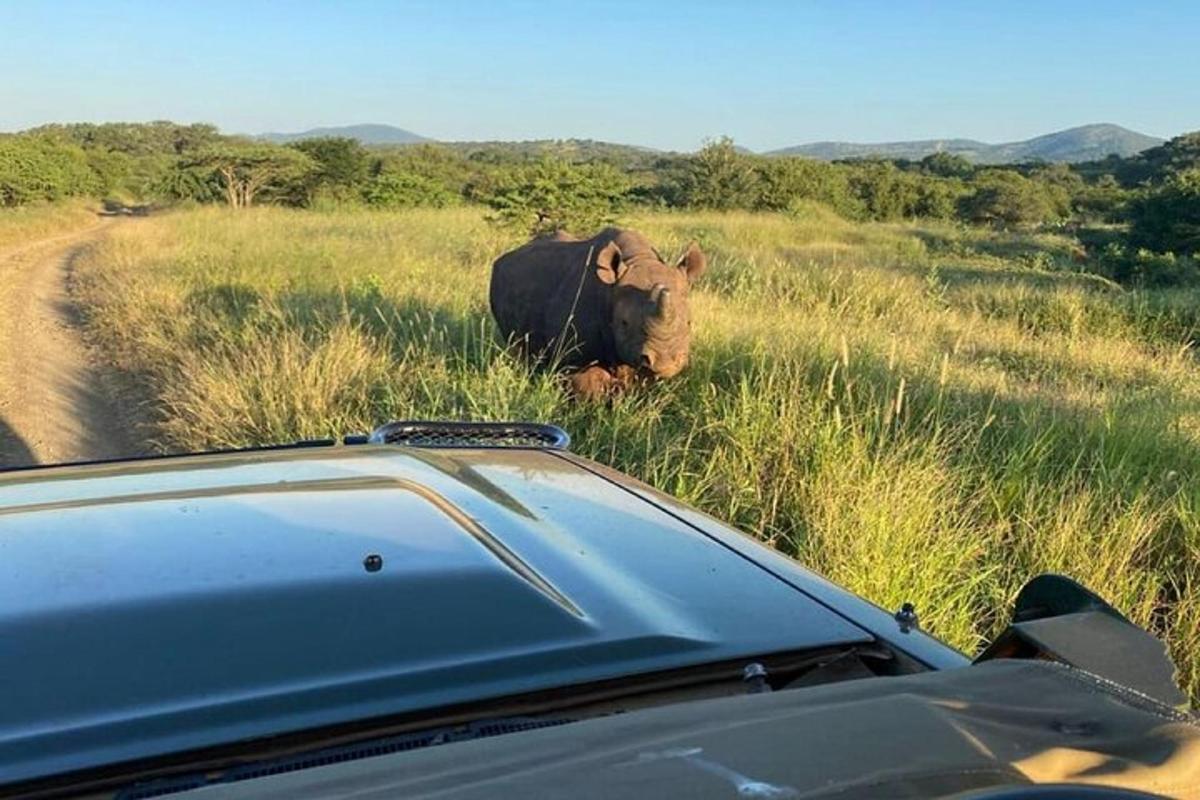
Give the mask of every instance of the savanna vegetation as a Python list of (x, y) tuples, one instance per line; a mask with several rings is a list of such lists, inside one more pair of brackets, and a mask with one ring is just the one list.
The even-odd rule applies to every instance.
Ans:
[(624, 215), (654, 209), (783, 211), (816, 202), (850, 221), (875, 222), (934, 220), (1013, 231), (1048, 229), (1069, 233), (1079, 240), (1078, 270), (1094, 272), (1127, 285), (1200, 285), (1200, 133), (1186, 134), (1136, 156), (1075, 165), (1041, 163), (978, 167), (960, 156), (938, 152), (919, 161), (858, 160), (828, 163), (793, 157), (752, 155), (719, 138), (693, 154), (666, 153), (589, 141), (429, 144), (365, 147), (350, 139), (320, 138), (281, 145), (220, 134), (213, 125), (159, 123), (50, 125), (13, 135), (0, 135), (0, 207), (17, 207), (80, 196), (143, 204), (214, 203), (241, 209), (266, 204), (315, 209), (358, 207), (386, 210), (476, 205), (488, 208), (491, 220), (528, 234), (564, 229), (584, 232)]
[(167, 449), (223, 447), (366, 430), (382, 419), (417, 417), (556, 420), (572, 431), (577, 451), (618, 467), (731, 522), (889, 608), (913, 600), (927, 628), (970, 652), (998, 630), (1019, 584), (1039, 570), (1063, 571), (1089, 583), (1169, 642), (1193, 697), (1200, 694), (1200, 372), (1189, 343), (1197, 323), (1197, 294), (1191, 289), (1131, 289), (1071, 269), (1077, 243), (1067, 236), (963, 228), (950, 223), (855, 223), (812, 203), (783, 212), (640, 211), (627, 218), (669, 253), (696, 237), (710, 256), (710, 270), (694, 294), (694, 362), (681, 377), (598, 404), (571, 400), (554, 374), (532, 373), (498, 344), (486, 306), (488, 264), (522, 235), (487, 222), (488, 211), (472, 206), (387, 212), (204, 208), (121, 225), (77, 267), (80, 297), (98, 345), (154, 397), (155, 433)]
[(94, 204), (80, 199), (54, 204), (34, 205), (0, 211), (0, 253), (5, 253), (24, 244), (75, 231), (93, 224), (97, 218)]
[[(1193, 347), (1200, 318), (1197, 242), (1200, 134), (1185, 135), (1135, 157), (1074, 166), (1034, 164), (982, 168), (944, 153), (921, 160), (829, 163), (749, 155), (722, 139), (689, 156), (582, 142), (364, 147), (343, 138), (311, 140), (284, 147), (223, 136), (210, 126), (52, 126), (0, 140), (0, 233), (72, 224), (44, 203), (91, 197), (178, 209), (117, 227), (75, 264), (74, 287), (97, 348), (144, 389), (153, 435), (165, 450), (221, 447), (359, 432), (392, 417), (554, 420), (569, 428), (578, 451), (625, 470), (734, 524), (888, 608), (912, 600), (927, 628), (970, 652), (998, 631), (1019, 585), (1036, 571), (1055, 570), (1078, 577), (1168, 641), (1193, 699), (1200, 697), (1200, 373)], [(710, 258), (709, 271), (693, 295), (693, 362), (681, 377), (600, 403), (572, 400), (555, 374), (532, 372), (501, 348), (485, 305), (488, 267), (496, 256), (534, 232), (562, 229), (585, 233), (612, 220), (638, 227), (668, 254), (697, 238)]]

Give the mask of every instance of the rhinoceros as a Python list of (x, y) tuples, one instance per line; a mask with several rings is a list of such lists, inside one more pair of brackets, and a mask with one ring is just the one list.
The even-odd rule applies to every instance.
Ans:
[(584, 394), (600, 394), (635, 371), (655, 378), (669, 378), (679, 373), (688, 362), (690, 339), (689, 287), (705, 270), (706, 258), (693, 241), (675, 265), (668, 265), (642, 234), (632, 230), (608, 228), (588, 240), (574, 239), (563, 234), (535, 240), (501, 256), (492, 267), (489, 303), (502, 337), (522, 344), (527, 353), (543, 363), (551, 361), (565, 367), (578, 369), (574, 386)]

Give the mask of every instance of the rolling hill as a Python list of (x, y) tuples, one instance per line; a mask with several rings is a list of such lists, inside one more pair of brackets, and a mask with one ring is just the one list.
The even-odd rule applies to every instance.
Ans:
[(342, 137), (355, 139), (364, 144), (409, 144), (430, 141), (426, 138), (405, 129), (383, 124), (360, 124), (354, 125), (315, 128), (295, 133), (262, 133), (257, 138), (277, 143), (284, 143), (320, 137)]
[(867, 157), (919, 159), (936, 152), (942, 151), (961, 155), (977, 163), (996, 164), (1038, 160), (1053, 162), (1080, 162), (1101, 159), (1111, 154), (1129, 156), (1162, 143), (1163, 140), (1111, 124), (1092, 124), (1068, 129), (1016, 142), (992, 144), (966, 139), (926, 140), (880, 143), (816, 142), (771, 151), (768, 155), (802, 156), (822, 160), (832, 160)]
[[(1111, 124), (1093, 124), (1063, 130), (1022, 141), (994, 144), (968, 139), (939, 139), (875, 143), (860, 143), (829, 141), (799, 145), (766, 152), (772, 156), (799, 156), (823, 160), (836, 160), (869, 157), (917, 160), (938, 151), (961, 155), (978, 164), (999, 164), (1031, 161), (1076, 162), (1099, 160), (1111, 154), (1127, 157), (1162, 143), (1161, 139)], [(636, 152), (644, 158), (659, 151), (648, 148), (587, 140), (568, 139), (515, 142), (443, 142), (457, 149), (471, 152), (497, 149), (518, 151), (534, 156), (551, 152), (566, 156), (596, 155), (597, 151), (611, 155), (611, 151)], [(319, 137), (335, 136), (355, 139), (366, 145), (399, 145), (435, 141), (405, 129), (385, 124), (360, 124), (316, 128), (294, 133), (262, 133), (255, 138), (278, 143), (284, 143)]]

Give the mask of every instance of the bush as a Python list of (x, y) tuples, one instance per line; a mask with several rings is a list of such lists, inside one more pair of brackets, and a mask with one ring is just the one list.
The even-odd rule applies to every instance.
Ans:
[(1025, 177), (1012, 170), (990, 169), (979, 174), (974, 181), (974, 191), (959, 202), (959, 212), (967, 221), (1005, 228), (1037, 226), (1061, 218), (1062, 213), (1057, 203), (1059, 198), (1043, 184)]
[(418, 174), (389, 172), (378, 175), (371, 179), (362, 190), (362, 198), (369, 206), (382, 209), (396, 209), (421, 207), (442, 208), (460, 203), (460, 197), (436, 181)]
[(443, 193), (466, 197), (469, 185), (478, 181), (488, 167), (473, 163), (459, 153), (443, 145), (423, 143), (393, 148), (384, 152), (377, 158), (371, 169), (371, 174), (375, 176), (386, 173), (408, 174), (420, 177), (430, 184), (436, 184)]
[(861, 202), (869, 219), (884, 221), (912, 218), (919, 215), (918, 209), (922, 206), (922, 187), (925, 182), (938, 179), (924, 179), (917, 175), (900, 170), (895, 164), (885, 161), (866, 161), (851, 165), (850, 186)]
[(213, 125), (204, 123), (183, 125), (167, 121), (155, 121), (146, 123), (88, 123), (50, 124), (33, 129), (27, 133), (54, 138), (72, 143), (86, 150), (103, 150), (122, 153), (138, 158), (149, 155), (166, 155), (177, 156), (193, 152), (215, 144), (224, 138)]
[(1082, 218), (1103, 222), (1117, 222), (1126, 212), (1126, 206), (1130, 198), (1130, 193), (1122, 188), (1115, 177), (1105, 173), (1092, 183), (1084, 185), (1076, 195), (1073, 202), (1074, 209)]
[(922, 172), (938, 177), (949, 178), (968, 178), (972, 173), (974, 168), (971, 162), (963, 156), (944, 152), (936, 152), (923, 158), (919, 163)]
[(1158, 288), (1200, 285), (1200, 265), (1195, 258), (1166, 253), (1157, 253), (1144, 249), (1133, 250), (1111, 242), (1101, 253), (1099, 259), (1099, 272), (1121, 283), (1148, 288)]
[(919, 181), (916, 188), (915, 204), (908, 216), (949, 220), (956, 216), (959, 202), (968, 191), (965, 184), (961, 180), (953, 179), (930, 179), (926, 178)]
[(0, 135), (0, 207), (13, 207), (41, 201), (51, 201), (79, 195), (98, 195), (106, 189), (101, 178), (91, 167), (87, 154), (79, 147), (62, 140), (43, 136), (21, 135)]
[(756, 208), (763, 210), (788, 210), (806, 201), (819, 203), (850, 219), (863, 218), (866, 214), (865, 206), (851, 189), (848, 170), (839, 165), (793, 157), (761, 159), (756, 168), (758, 175)]
[(707, 143), (697, 154), (688, 158), (679, 176), (673, 193), (675, 204), (689, 207), (718, 210), (747, 209), (759, 205), (759, 177), (752, 157), (739, 152), (730, 138), (724, 137)]
[(627, 201), (630, 185), (628, 178), (610, 165), (601, 163), (573, 164), (557, 158), (546, 158), (531, 165), (518, 168), (497, 177), (496, 182), (481, 198), (491, 210), (490, 221), (537, 236), (558, 231), (568, 231), (583, 234), (612, 223)]
[(1052, 216), (1056, 219), (1065, 219), (1073, 213), (1073, 200), (1083, 192), (1085, 185), (1082, 177), (1065, 164), (1055, 164), (1036, 167), (1029, 173), (1029, 178), (1039, 185), (1052, 209)]
[(1160, 252), (1172, 252), (1180, 254), (1200, 254), (1200, 168), (1184, 171), (1169, 178), (1160, 188), (1151, 190), (1130, 204), (1129, 215), (1131, 224), (1130, 241), (1134, 246)]
[(312, 159), (312, 169), (296, 181), (290, 201), (296, 205), (311, 205), (318, 192), (331, 200), (343, 200), (357, 196), (363, 189), (368, 177), (369, 159), (366, 151), (357, 140), (340, 137), (318, 137), (293, 143), (289, 146)]

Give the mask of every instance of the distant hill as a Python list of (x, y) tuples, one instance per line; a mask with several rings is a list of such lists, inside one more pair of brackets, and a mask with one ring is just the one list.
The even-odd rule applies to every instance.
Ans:
[[(1096, 124), (1073, 128), (1017, 142), (991, 144), (968, 139), (927, 140), (883, 143), (818, 142), (770, 151), (765, 155), (792, 155), (824, 160), (837, 160), (870, 157), (917, 160), (938, 151), (959, 154), (979, 164), (1000, 164), (1039, 160), (1051, 162), (1080, 162), (1100, 160), (1112, 154), (1127, 157), (1161, 144), (1164, 140), (1110, 124)], [(647, 160), (662, 153), (649, 148), (588, 140), (565, 139), (512, 142), (444, 142), (460, 152), (482, 155), (504, 153), (529, 157), (553, 154), (573, 160), (615, 159), (637, 155), (638, 160)], [(317, 128), (295, 133), (263, 133), (256, 138), (278, 143), (333, 136), (355, 139), (366, 145), (401, 145), (434, 141), (407, 130), (382, 123)]]
[(381, 124), (362, 124), (343, 126), (314, 128), (306, 131), (295, 133), (266, 133), (258, 135), (257, 138), (277, 143), (284, 143), (320, 137), (341, 137), (355, 139), (365, 145), (388, 144), (409, 144), (430, 141), (424, 137), (407, 130), (393, 126)]
[(1022, 141), (994, 144), (965, 139), (927, 140), (868, 144), (839, 142), (820, 142), (795, 146), (772, 151), (768, 155), (802, 156), (822, 160), (834, 160), (867, 157), (917, 160), (939, 151), (961, 155), (976, 163), (997, 164), (1039, 160), (1050, 162), (1081, 162), (1101, 159), (1112, 154), (1127, 157), (1160, 144), (1163, 140), (1111, 124), (1092, 124), (1060, 131)]

